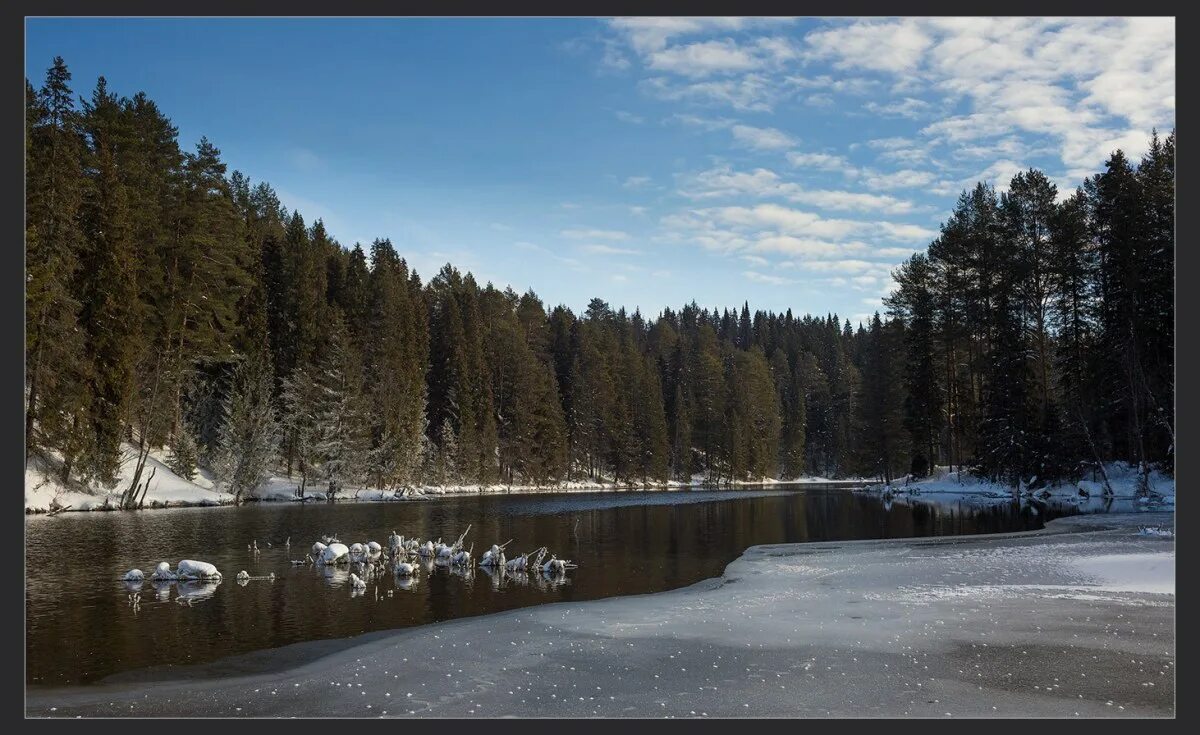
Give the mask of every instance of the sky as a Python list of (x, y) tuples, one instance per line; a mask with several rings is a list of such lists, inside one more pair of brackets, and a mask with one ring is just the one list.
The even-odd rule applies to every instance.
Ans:
[(962, 190), (985, 180), (1002, 192), (1015, 172), (1039, 167), (1068, 195), (1117, 148), (1140, 157), (1153, 127), (1168, 132), (1175, 124), (1175, 22), (1169, 18), (961, 18), (173, 19), (30, 19), (26, 21), (26, 75), (37, 87), (56, 54), (65, 57), (77, 95), (88, 97), (100, 74), (119, 95), (145, 91), (173, 121), (187, 150), (206, 135), (232, 170), (268, 184), (310, 223), (319, 217), (343, 247), (387, 237), (426, 281), (447, 261), (496, 286), (535, 291), (549, 306), (563, 303), (579, 311), (593, 296), (647, 315), (686, 304), (828, 314), (864, 322), (894, 287), (890, 271), (934, 238)]

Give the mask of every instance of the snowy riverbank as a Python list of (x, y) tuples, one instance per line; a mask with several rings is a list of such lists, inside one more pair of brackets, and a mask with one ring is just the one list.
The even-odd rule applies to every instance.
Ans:
[[(335, 501), (384, 502), (419, 500), (443, 496), (510, 493), (517, 494), (571, 492), (623, 492), (680, 490), (697, 486), (713, 486), (701, 475), (697, 475), (689, 482), (676, 481), (633, 485), (602, 480), (573, 481), (542, 485), (488, 485), (419, 486), (404, 493), (372, 488), (344, 488), (335, 497)], [(61, 484), (54, 469), (33, 461), (25, 470), (25, 513), (36, 513), (117, 510), (120, 503), (121, 491), (131, 483), (134, 463), (127, 460), (122, 466), (115, 489)], [(235, 497), (216, 488), (210, 475), (202, 470), (191, 481), (179, 476), (167, 466), (162, 454), (151, 454), (143, 473), (143, 479), (154, 473), (144, 498), (143, 509), (194, 506), (233, 505)], [(246, 501), (251, 502), (298, 502), (299, 478), (272, 475)], [(775, 485), (846, 483), (866, 482), (859, 480), (832, 480), (821, 477), (806, 477), (784, 482), (770, 478), (754, 481), (722, 482), (720, 487), (768, 487)], [(328, 501), (325, 493), (310, 485), (306, 492), (308, 501)]]
[[(1054, 521), (1044, 531), (1005, 535), (756, 546), (728, 566), (722, 577), (668, 593), (541, 606), (347, 641), (346, 648), (285, 670), (219, 679), (112, 683), (66, 689), (27, 688), (26, 713), (31, 716), (474, 716), (968, 716), (1171, 716), (1175, 713), (1174, 538), (1139, 533), (1141, 524), (1175, 525), (1172, 514), (1078, 516)], [(295, 663), (295, 651), (264, 652)]]
[(1122, 462), (1104, 464), (1107, 485), (1099, 473), (1078, 481), (1061, 483), (1036, 489), (1015, 488), (975, 477), (964, 471), (949, 472), (945, 467), (936, 468), (932, 476), (916, 481), (901, 479), (889, 484), (867, 483), (861, 491), (882, 495), (895, 501), (904, 502), (926, 496), (944, 501), (949, 500), (983, 504), (994, 502), (1008, 502), (1014, 499), (1031, 499), (1075, 505), (1082, 510), (1109, 508), (1113, 510), (1158, 509), (1172, 510), (1175, 499), (1175, 478), (1154, 469), (1148, 476), (1149, 496), (1139, 496), (1139, 475), (1136, 467)]

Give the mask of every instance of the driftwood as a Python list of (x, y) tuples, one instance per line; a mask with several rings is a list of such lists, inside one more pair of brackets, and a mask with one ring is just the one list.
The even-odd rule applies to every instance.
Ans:
[(72, 508), (74, 506), (68, 505), (66, 506), (60, 506), (52, 509), (47, 512), (47, 517), (55, 516), (63, 512)]

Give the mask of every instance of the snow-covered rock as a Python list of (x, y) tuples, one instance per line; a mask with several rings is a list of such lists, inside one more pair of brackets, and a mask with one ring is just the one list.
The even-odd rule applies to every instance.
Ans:
[(128, 582), (141, 582), (144, 578), (143, 572), (139, 569), (134, 568), (126, 572), (123, 579)]
[(350, 576), (350, 582), (352, 587), (356, 589), (366, 589), (366, 582), (355, 574), (351, 573)]
[(189, 560), (181, 560), (177, 566), (177, 577), (181, 579), (221, 579), (222, 575), (213, 564), (201, 561)]
[(401, 562), (396, 564), (394, 572), (397, 577), (410, 577), (416, 574), (417, 569), (416, 565), (405, 562)]
[(236, 576), (236, 580), (241, 581), (249, 580), (250, 576), (248, 572), (242, 569)]
[(374, 541), (372, 541), (367, 544), (368, 551), (372, 554), (379, 554), (382, 550), (382, 546), (378, 543)]
[(332, 543), (321, 550), (319, 560), (324, 564), (334, 564), (349, 562), (350, 551), (348, 547), (340, 543)]
[(156, 581), (173, 581), (177, 579), (177, 575), (172, 571), (169, 563), (165, 562), (160, 562), (151, 576), (151, 580)]

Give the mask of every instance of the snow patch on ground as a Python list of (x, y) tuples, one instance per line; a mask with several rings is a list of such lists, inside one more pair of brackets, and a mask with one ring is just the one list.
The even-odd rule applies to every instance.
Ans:
[[(118, 474), (118, 482), (113, 488), (85, 487), (73, 482), (68, 486), (61, 482), (53, 462), (31, 458), (25, 469), (25, 512), (48, 512), (66, 507), (71, 511), (118, 510), (122, 492), (131, 484), (136, 466), (133, 446), (124, 445), (125, 459)], [(146, 462), (141, 479), (144, 483), (154, 470), (144, 500), (144, 508), (187, 506), (211, 506), (231, 504), (234, 496), (213, 489), (211, 480), (198, 475), (195, 481), (189, 481), (175, 474), (164, 462), (162, 457), (152, 453)]]

